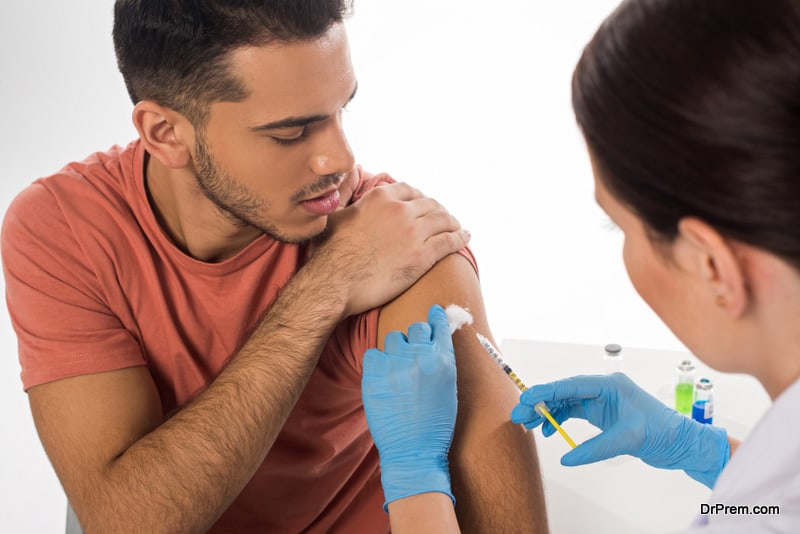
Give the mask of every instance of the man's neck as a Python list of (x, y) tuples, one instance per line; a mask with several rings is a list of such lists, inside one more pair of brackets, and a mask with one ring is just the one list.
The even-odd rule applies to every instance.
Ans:
[(195, 176), (187, 169), (171, 169), (166, 167), (154, 157), (147, 156), (145, 163), (145, 187), (150, 205), (160, 226), (175, 245), (188, 255), (200, 261), (214, 263), (223, 261), (235, 255), (263, 233), (260, 230), (251, 226), (241, 226), (228, 219), (221, 213), (219, 208), (204, 195), (197, 184)]

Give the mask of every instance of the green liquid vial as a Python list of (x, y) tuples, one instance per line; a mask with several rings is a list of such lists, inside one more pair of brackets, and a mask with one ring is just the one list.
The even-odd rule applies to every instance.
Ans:
[(692, 405), (694, 400), (695, 378), (695, 368), (693, 364), (690, 360), (683, 360), (677, 368), (677, 383), (675, 387), (675, 410), (683, 414), (691, 414), (692, 410)]
[(694, 385), (687, 383), (678, 383), (675, 388), (675, 407), (676, 411), (685, 414), (691, 413), (693, 401)]

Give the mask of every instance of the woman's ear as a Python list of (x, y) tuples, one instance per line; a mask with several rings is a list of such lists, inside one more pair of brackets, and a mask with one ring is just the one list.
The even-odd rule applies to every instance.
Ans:
[(748, 289), (747, 272), (739, 255), (728, 239), (724, 237), (706, 222), (694, 217), (685, 217), (678, 222), (678, 244), (681, 264), (699, 277), (708, 286), (709, 298), (714, 299), (714, 303), (733, 317), (741, 316), (748, 307), (750, 297)]
[(164, 166), (174, 169), (182, 168), (192, 164), (192, 153), (189, 148), (194, 142), (194, 129), (189, 120), (182, 114), (152, 101), (144, 100), (135, 105), (132, 116), (133, 123), (147, 152), (153, 157), (157, 158)]

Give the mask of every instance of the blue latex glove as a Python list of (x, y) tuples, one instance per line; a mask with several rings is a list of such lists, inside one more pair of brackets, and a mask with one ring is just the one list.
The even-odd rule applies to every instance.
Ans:
[(579, 376), (533, 387), (522, 393), (519, 404), (512, 411), (512, 421), (533, 428), (543, 422), (542, 433), (548, 437), (555, 432), (554, 427), (535, 412), (534, 405), (544, 400), (555, 420), (560, 423), (572, 417), (584, 419), (604, 431), (588, 440), (563, 456), (561, 460), (562, 465), (573, 466), (595, 462), (624, 454), (632, 455), (655, 467), (669, 469), (682, 469), (691, 477), (711, 488), (730, 457), (730, 450), (726, 430), (696, 422), (670, 408), (640, 388), (624, 374), (617, 373), (607, 376)]
[(385, 353), (375, 349), (366, 350), (363, 362), (362, 395), (368, 425), (380, 455), (381, 477), (386, 500), (384, 510), (394, 500), (421, 493), (433, 491), (447, 494), (455, 501), (450, 488), (448, 454), (453, 434), (457, 410), (455, 355), (447, 317), (442, 307), (435, 305), (429, 309), (428, 322), (413, 323), (409, 328), (407, 337), (398, 331), (389, 333), (385, 339)]

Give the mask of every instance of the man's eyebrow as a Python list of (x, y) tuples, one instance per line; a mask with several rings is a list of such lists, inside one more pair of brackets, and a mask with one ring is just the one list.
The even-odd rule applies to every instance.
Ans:
[[(271, 122), (266, 124), (255, 126), (250, 128), (251, 131), (260, 131), (287, 128), (302, 127), (327, 119), (330, 115), (309, 115), (311, 116), (290, 117)], [(345, 106), (351, 102), (357, 93), (358, 85), (356, 82), (356, 86), (345, 104)]]

